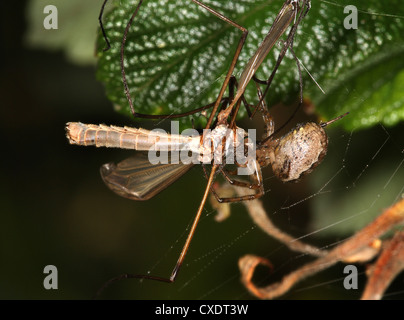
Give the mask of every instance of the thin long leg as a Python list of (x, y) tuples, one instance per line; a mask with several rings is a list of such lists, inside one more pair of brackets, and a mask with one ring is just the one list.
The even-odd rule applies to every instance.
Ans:
[(281, 51), (278, 57), (278, 59), (274, 69), (266, 82), (267, 86), (264, 92), (263, 97), (265, 97), (268, 91), (273, 79), (276, 72), (279, 67), (282, 60), (285, 55), (287, 50), (290, 49), (294, 57), (297, 62), (297, 65), (299, 73), (300, 87), (301, 91), (300, 94), (302, 100), (302, 89), (301, 72), (300, 65), (294, 53), (293, 48), (294, 37), (297, 31), (297, 29), (301, 22), (305, 17), (310, 9), (311, 8), (310, 1), (305, 0), (303, 6), (306, 6), (306, 10), (302, 9), (296, 22), (292, 27)]
[[(243, 33), (240, 39), (234, 56), (219, 94), (207, 123), (206, 129), (210, 128), (220, 103), (222, 100), (225, 91), (227, 87), (240, 53), (243, 46), (248, 33), (248, 30), (234, 22), (208, 6), (196, 0), (191, 0), (195, 3), (229, 24), (241, 30)], [(141, 5), (144, 0), (140, 0), (127, 25), (124, 32), (123, 39), (121, 45), (121, 70), (124, 87), (125, 94), (128, 100), (130, 107), (131, 112), (134, 117), (139, 117), (139, 114), (135, 112), (132, 99), (130, 95), (129, 90), (127, 83), (126, 76), (124, 68), (124, 51), (127, 35), (132, 24), (134, 19), (136, 16)]]
[(254, 190), (257, 189), (261, 188), (262, 184), (261, 181), (254, 183), (249, 182), (245, 181), (236, 180), (232, 178), (231, 179), (230, 172), (224, 169), (221, 169), (221, 172), (223, 176), (227, 181), (230, 185), (246, 188)]
[[(170, 119), (179, 118), (195, 114), (211, 108), (215, 105), (216, 102), (203, 106), (193, 110), (181, 113), (173, 114), (168, 114), (152, 115), (148, 114), (136, 113), (136, 117), (150, 119)], [(228, 102), (228, 98), (226, 97), (219, 102), (222, 103)]]
[(219, 203), (228, 203), (245, 201), (249, 201), (254, 200), (261, 197), (264, 193), (259, 189), (258, 190), (260, 191), (254, 194), (242, 196), (233, 197), (223, 198), (215, 198), (217, 199)]
[[(299, 74), (300, 92), (300, 100), (299, 104), (296, 108), (293, 113), (286, 122), (273, 133), (274, 135), (281, 130), (295, 115), (303, 102), (303, 91), (302, 76), (301, 71), (300, 64), (293, 50), (294, 35), (296, 34), (298, 26), (307, 14), (310, 9), (310, 1), (305, 0), (304, 5), (306, 6), (306, 10), (302, 10), (296, 22), (292, 27), (282, 49), (280, 53), (276, 64), (269, 78), (265, 81), (260, 80), (254, 76), (253, 78), (256, 83), (263, 83), (267, 85), (263, 94), (259, 101), (258, 105), (262, 102), (268, 91), (276, 72), (279, 67), (282, 60), (285, 55), (287, 50), (290, 49), (291, 52), (295, 60), (296, 60)], [(270, 137), (269, 136), (260, 143), (266, 142)]]
[[(230, 185), (236, 186), (253, 190), (259, 190), (254, 194), (235, 197), (220, 197), (214, 189), (212, 184), (211, 188), (211, 192), (219, 203), (232, 202), (236, 202), (252, 200), (256, 199), (260, 197), (264, 194), (262, 171), (257, 161), (256, 163), (257, 169), (255, 177), (252, 175), (256, 183), (252, 183), (245, 181), (241, 181), (232, 179), (229, 175), (234, 175), (238, 172), (232, 172), (222, 168), (221, 166), (219, 170)], [(203, 169), (206, 180), (208, 177), (205, 166), (203, 164)]]
[(245, 42), (246, 38), (248, 34), (248, 30), (238, 24), (225, 16), (197, 0), (191, 0), (195, 3), (204, 8), (222, 20), (237, 28), (242, 31), (242, 35), (240, 39), (234, 55), (228, 71), (217, 99), (207, 123), (205, 129), (209, 129), (213, 121), (215, 115), (219, 106), (221, 100), (228, 85), (236, 64), (242, 48)]
[[(251, 104), (246, 101), (244, 94), (242, 94), (240, 100), (242, 101), (245, 108), (249, 117), (252, 119), (254, 115), (258, 109), (257, 106), (259, 104), (255, 105)], [(238, 84), (237, 79), (233, 76), (232, 76), (229, 83), (229, 92), (233, 88), (238, 88)], [(234, 100), (234, 95), (232, 92), (231, 96), (229, 93), (229, 99), (230, 103)], [(254, 113), (253, 111), (252, 113), (250, 108), (254, 108)], [(265, 80), (264, 82), (263, 80), (264, 84), (266, 84)]]
[[(225, 123), (233, 108), (238, 102), (238, 100), (244, 92), (247, 85), (262, 62), (274, 45), (286, 30), (293, 19), (296, 15), (299, 9), (297, 1), (286, 1), (277, 16), (268, 34), (254, 55), (247, 64), (240, 77), (239, 82), (239, 87), (235, 99), (232, 104), (230, 104), (226, 111), (219, 113), (219, 123)], [(289, 33), (287, 45), (285, 45), (286, 49), (282, 51), (282, 57), (277, 63), (276, 69), (278, 68), (282, 59), (286, 52), (287, 48), (292, 40), (296, 31), (297, 26), (302, 20), (302, 14), (300, 14), (297, 22), (293, 26)], [(235, 115), (231, 118), (230, 127), (232, 126), (235, 121)], [(260, 101), (258, 105), (262, 102)], [(264, 94), (265, 97), (266, 92)]]
[[(238, 86), (236, 78), (233, 76), (231, 76), (230, 79), (228, 86), (229, 90), (229, 96), (222, 99), (221, 103), (222, 103), (220, 108), (219, 111), (225, 110), (229, 104), (233, 101), (234, 97), (234, 91), (237, 87)], [(256, 106), (253, 105), (248, 103), (245, 98), (243, 94), (241, 98), (241, 99), (249, 117), (250, 116), (252, 115), (251, 109), (249, 108), (254, 107)], [(216, 102), (206, 106), (190, 111), (187, 115), (191, 113), (195, 113), (202, 109), (204, 110), (213, 107)], [(218, 123), (215, 123), (217, 122), (213, 123), (213, 128)], [(177, 117), (177, 113), (173, 116)], [(236, 112), (236, 110), (233, 111)], [(172, 117), (167, 117), (170, 118)]]
[(102, 19), (105, 7), (106, 4), (108, 0), (104, 0), (104, 1), (101, 8), (98, 20), (99, 20), (100, 27), (105, 41), (107, 46), (102, 50), (105, 51), (106, 51), (110, 49), (110, 43), (106, 34), (103, 24)]
[[(270, 114), (267, 106), (264, 100), (263, 99), (263, 95), (258, 83), (256, 83), (257, 93), (259, 98), (261, 102), (260, 108), (259, 109), (262, 115), (262, 116), (265, 126), (264, 138), (268, 138), (272, 136), (274, 132), (274, 122), (271, 115)], [(257, 107), (255, 111), (259, 110), (258, 109)]]
[(124, 53), (127, 36), (127, 35), (135, 17), (137, 14), (143, 1), (144, 0), (140, 0), (136, 8), (126, 26), (121, 44), (121, 71), (124, 88), (125, 94), (129, 103), (130, 109), (134, 117), (138, 116), (134, 109), (132, 98), (131, 98), (128, 85), (127, 82), (124, 65)]
[(188, 250), (192, 239), (201, 216), (202, 211), (206, 202), (208, 196), (213, 182), (218, 165), (214, 165), (212, 168), (206, 188), (201, 202), (200, 204), (189, 233), (183, 248), (175, 266), (171, 274), (170, 278), (170, 282), (174, 281), (183, 262), (186, 254)]
[(213, 165), (206, 188), (202, 199), (188, 235), (182, 250), (169, 278), (160, 277), (151, 275), (131, 274), (123, 274), (111, 279), (104, 284), (97, 292), (94, 298), (96, 298), (110, 285), (122, 279), (127, 279), (131, 278), (144, 279), (155, 280), (163, 282), (171, 283), (175, 281), (178, 272), (182, 265), (187, 252), (199, 221), (205, 204), (211, 188), (217, 169), (219, 165)]
[(261, 197), (264, 193), (262, 174), (260, 167), (257, 162), (257, 169), (256, 176), (252, 176), (256, 183), (250, 183), (245, 181), (241, 181), (235, 180), (228, 176), (225, 170), (221, 170), (223, 175), (226, 179), (231, 185), (245, 188), (250, 189), (258, 190), (255, 194), (233, 197), (227, 197), (223, 198), (219, 196), (213, 188), (211, 190), (216, 199), (219, 203), (223, 203), (236, 202), (253, 200)]
[[(136, 116), (140, 118), (151, 119), (172, 119), (179, 118), (192, 115), (212, 108), (216, 104), (216, 100), (215, 102), (209, 104), (195, 109), (193, 110), (181, 113), (164, 114), (156, 115), (144, 114), (140, 113), (136, 113)], [(232, 76), (229, 83), (229, 97), (223, 97), (219, 103), (222, 103), (222, 107), (219, 109), (221, 110), (225, 109), (224, 104), (229, 104), (231, 96), (234, 96), (232, 92), (237, 86), (237, 82), (234, 76)], [(256, 107), (253, 105), (248, 103), (243, 95), (241, 99), (246, 110), (248, 115), (251, 116), (252, 114), (250, 107)]]
[[(297, 28), (297, 23), (296, 28), (291, 30), (293, 33), (291, 32), (281, 51), (278, 57), (277, 61), (273, 70), (271, 74), (267, 80), (261, 80), (257, 78), (255, 73), (252, 78), (257, 84), (262, 84), (266, 85), (265, 93), (262, 96), (259, 103), (262, 101), (266, 94), (269, 90), (269, 88), (272, 83), (274, 77), (288, 49), (291, 51), (292, 55), (295, 59), (298, 70), (299, 77), (300, 91), (300, 101), (302, 101), (303, 92), (302, 75), (301, 71), (300, 64), (294, 52), (293, 47), (294, 35)], [(302, 18), (306, 15), (308, 10), (307, 9)]]

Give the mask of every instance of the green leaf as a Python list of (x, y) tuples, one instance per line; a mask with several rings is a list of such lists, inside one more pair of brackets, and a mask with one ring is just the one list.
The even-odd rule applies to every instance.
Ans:
[[(331, 119), (347, 111), (352, 114), (338, 122), (347, 129), (368, 127), (378, 122), (391, 126), (404, 119), (402, 71), (404, 60), (400, 58), (404, 49), (403, 28), (404, 4), (397, 0), (389, 2), (389, 6), (375, 0), (370, 1), (358, 0), (354, 4), (358, 9), (358, 29), (344, 29), (344, 20), (348, 15), (343, 8), (353, 2), (345, 0), (337, 3), (326, 1), (314, 1), (308, 15), (304, 20), (295, 38), (294, 47), (297, 56), (324, 90), (324, 95), (303, 69), (304, 96), (313, 102), (318, 113), (325, 119)], [(125, 49), (125, 69), (135, 109), (139, 113), (158, 114), (179, 113), (189, 111), (215, 101), (242, 32), (190, 1), (165, 1), (150, 0), (143, 3), (129, 32)], [(119, 0), (109, 7), (110, 11), (104, 18), (106, 31), (111, 42), (111, 50), (99, 53), (98, 77), (105, 85), (108, 98), (125, 114), (130, 114), (128, 103), (123, 90), (120, 66), (120, 47), (125, 27), (138, 2), (133, 0)], [(234, 73), (237, 79), (245, 65), (267, 33), (283, 2), (263, 0), (221, 1), (206, 0), (202, 2), (250, 30)], [(271, 105), (281, 101), (289, 102), (298, 98), (299, 76), (294, 58), (289, 52), (278, 71), (268, 96)], [(280, 48), (274, 48), (256, 74), (263, 80), (269, 76)], [(258, 101), (255, 87), (251, 82), (244, 94), (250, 103)], [(99, 32), (98, 49), (106, 46)], [(244, 116), (245, 110), (241, 109), (240, 116)], [(193, 117), (198, 121), (204, 117)]]
[[(314, 63), (308, 62), (308, 68), (325, 89), (326, 95), (322, 94), (312, 86), (305, 92), (313, 101), (319, 112), (324, 118), (329, 119), (348, 111), (350, 115), (341, 121), (346, 130), (350, 130), (370, 127), (380, 122), (387, 126), (392, 126), (404, 119), (403, 92), (403, 80), (404, 62), (402, 58), (404, 51), (404, 38), (403, 34), (404, 16), (404, 3), (399, 1), (390, 1), (388, 6), (384, 3), (377, 1), (355, 1), (355, 5), (358, 9), (358, 29), (345, 30), (342, 23), (347, 15), (343, 13), (343, 7), (352, 3), (348, 1), (340, 1), (338, 5), (330, 2), (323, 2), (321, 10), (315, 5), (310, 13), (315, 15), (322, 10), (323, 14), (319, 16), (318, 24), (312, 28), (325, 36), (310, 39), (310, 44), (318, 55), (311, 58)], [(304, 52), (297, 55), (301, 58)], [(321, 67), (316, 69), (316, 64)]]

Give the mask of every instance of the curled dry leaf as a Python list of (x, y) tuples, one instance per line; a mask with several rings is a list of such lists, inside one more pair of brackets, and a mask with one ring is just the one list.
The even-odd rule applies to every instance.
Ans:
[(361, 298), (363, 300), (378, 300), (382, 298), (383, 294), (390, 284), (399, 273), (404, 270), (404, 231), (395, 232), (394, 238), (385, 241), (381, 254), (375, 263), (369, 268), (368, 277), (368, 282)]
[[(358, 262), (363, 262), (365, 258), (372, 259), (378, 251), (379, 243), (378, 238), (395, 227), (404, 224), (404, 198), (402, 200), (388, 208), (372, 222), (325, 255), (303, 266), (297, 270), (285, 276), (281, 281), (265, 287), (257, 287), (252, 282), (252, 278), (256, 267), (261, 264), (270, 265), (270, 262), (262, 258), (250, 255), (247, 255), (239, 259), (239, 266), (242, 276), (241, 278), (247, 289), (255, 296), (262, 299), (272, 299), (280, 296), (284, 294), (298, 282), (341, 261)], [(404, 269), (404, 232), (397, 233), (393, 239), (386, 242), (381, 255), (371, 270), (369, 277), (369, 282), (363, 295), (362, 299), (380, 299), (390, 283), (399, 272)], [(260, 204), (249, 202), (244, 202), (255, 222), (257, 215), (256, 209), (260, 207)], [(280, 240), (284, 243), (287, 237)], [(265, 226), (266, 222), (264, 224), (265, 231), (269, 226)], [(260, 227), (262, 223), (256, 222)]]

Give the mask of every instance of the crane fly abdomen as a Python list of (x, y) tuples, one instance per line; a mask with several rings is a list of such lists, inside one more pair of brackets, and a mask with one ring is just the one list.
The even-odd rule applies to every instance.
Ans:
[(105, 147), (127, 149), (142, 151), (148, 151), (152, 150), (161, 151), (178, 151), (186, 149), (189, 150), (199, 150), (200, 140), (199, 136), (172, 135), (165, 132), (157, 131), (150, 131), (142, 128), (120, 127), (114, 126), (86, 124), (78, 122), (69, 122), (66, 126), (66, 135), (70, 143), (78, 145), (87, 146)]
[(142, 133), (138, 131), (140, 130), (129, 132), (123, 128), (103, 125), (84, 124), (79, 122), (71, 122), (66, 124), (66, 134), (68, 139), (71, 144), (86, 146), (107, 147), (112, 147), (130, 149), (136, 149), (144, 145), (140, 142), (143, 140)]

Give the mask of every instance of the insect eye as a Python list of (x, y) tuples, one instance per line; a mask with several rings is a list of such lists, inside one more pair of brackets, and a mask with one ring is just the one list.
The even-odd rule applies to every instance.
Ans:
[(309, 122), (304, 124), (299, 124), (288, 133), (279, 139), (277, 144), (273, 149), (271, 157), (271, 164), (274, 174), (281, 180), (285, 182), (294, 181), (309, 173), (320, 164), (327, 151), (328, 138), (322, 126), (313, 122)]

